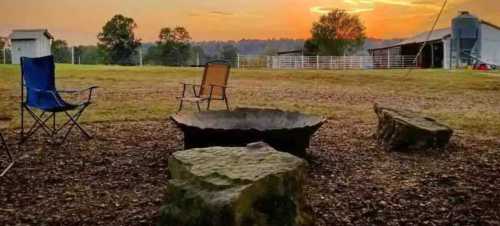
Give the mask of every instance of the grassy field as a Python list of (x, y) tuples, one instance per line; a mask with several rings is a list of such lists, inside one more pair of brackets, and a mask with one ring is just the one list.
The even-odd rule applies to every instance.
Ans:
[[(459, 133), (466, 132), (482, 136), (493, 136), (500, 135), (500, 72), (453, 71), (441, 70), (416, 70), (407, 77), (405, 70), (300, 71), (288, 70), (277, 71), (269, 70), (234, 70), (230, 82), (231, 89), (229, 94), (232, 107), (247, 106), (269, 107), (303, 111), (327, 116), (336, 120), (350, 119), (365, 122), (375, 120), (372, 107), (375, 102), (411, 109), (435, 117), (456, 129)], [(91, 107), (83, 118), (84, 122), (95, 122), (163, 119), (175, 112), (177, 105), (176, 97), (180, 92), (180, 82), (199, 82), (202, 69), (192, 68), (143, 67), (90, 66), (57, 65), (57, 84), (59, 88), (81, 88), (96, 84), (102, 88), (97, 92), (96, 105)], [(14, 118), (10, 124), (12, 128), (18, 127), (19, 66), (13, 65), (0, 65), (0, 114), (8, 114)], [(223, 108), (222, 104), (214, 106)]]

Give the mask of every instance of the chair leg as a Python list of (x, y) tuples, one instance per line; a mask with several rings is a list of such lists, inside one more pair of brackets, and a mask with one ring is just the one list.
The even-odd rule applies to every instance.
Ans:
[(52, 136), (55, 136), (56, 134), (57, 129), (56, 126), (56, 113), (53, 113), (53, 120), (52, 124), (53, 134)]
[[(54, 115), (50, 115), (44, 119), (46, 112), (42, 112), (39, 116), (37, 115), (32, 111), (28, 108), (26, 108), (26, 109), (31, 116), (32, 116), (35, 121), (31, 128), (25, 133), (24, 130), (24, 125), (22, 129), (22, 135), (21, 139), (19, 143), (19, 144), (23, 144), (25, 142), (34, 134), (41, 128), (48, 136), (53, 137), (56, 132), (48, 126), (46, 124), (53, 116)], [(54, 114), (56, 113), (51, 113)]]
[(22, 144), (24, 139), (24, 103), (21, 103), (21, 128), (20, 137), (19, 144)]
[(207, 111), (211, 110), (210, 109), (211, 101), (210, 97), (208, 100), (207, 107)]
[(230, 111), (230, 108), (229, 103), (227, 97), (224, 97), (225, 102), (227, 110)]
[(198, 100), (196, 103), (198, 111), (201, 112), (200, 102), (199, 104)]
[(1, 133), (0, 136), (0, 148), (4, 148), (6, 153), (8, 156), (10, 162), (8, 166), (0, 173), (0, 177), (2, 177), (11, 169), (14, 164), (14, 161), (7, 144)]
[(67, 138), (75, 126), (76, 127), (80, 130), (80, 131), (87, 139), (91, 139), (93, 137), (90, 135), (79, 125), (78, 120), (84, 111), (88, 106), (87, 104), (86, 106), (82, 107), (78, 112), (73, 115), (73, 116), (66, 111), (64, 112), (69, 119), (68, 122), (72, 124), (71, 125), (66, 132), (61, 143), (64, 143)]
[(178, 107), (178, 112), (182, 111), (183, 105), (183, 100), (180, 100), (179, 109)]

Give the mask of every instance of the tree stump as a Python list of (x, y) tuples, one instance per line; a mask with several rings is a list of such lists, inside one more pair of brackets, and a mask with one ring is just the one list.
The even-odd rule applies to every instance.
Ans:
[(389, 150), (417, 150), (433, 148), (442, 148), (446, 147), (454, 131), (449, 127), (438, 122), (431, 118), (421, 116), (413, 112), (405, 110), (397, 110), (392, 108), (381, 106), (375, 104), (374, 109), (379, 121), (376, 135), (379, 143)]

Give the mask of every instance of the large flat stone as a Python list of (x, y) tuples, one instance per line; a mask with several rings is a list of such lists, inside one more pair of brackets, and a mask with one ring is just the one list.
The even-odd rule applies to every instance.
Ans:
[(244, 147), (211, 147), (213, 148), (193, 149), (174, 153), (169, 160), (169, 168), (172, 178), (168, 183), (166, 203), (161, 210), (161, 225), (175, 226), (179, 225), (188, 226), (252, 226), (290, 226), (311, 225), (312, 221), (304, 205), (302, 186), (307, 163), (303, 160), (290, 154), (273, 150), (268, 147), (263, 147), (261, 151), (254, 147), (250, 150)]
[(388, 149), (393, 150), (406, 150), (436, 148), (443, 148), (448, 144), (453, 132), (452, 128), (440, 123), (433, 119), (428, 117), (424, 117), (416, 113), (406, 110), (400, 110), (384, 106), (380, 106), (376, 104), (374, 108), (379, 120), (377, 131), (377, 135), (378, 141)]

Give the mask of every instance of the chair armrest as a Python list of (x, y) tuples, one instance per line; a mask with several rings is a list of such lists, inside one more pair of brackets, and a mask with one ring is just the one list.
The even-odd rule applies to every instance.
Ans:
[(53, 91), (49, 90), (44, 90), (33, 88), (31, 88), (26, 86), (24, 87), (28, 90), (34, 91), (32, 92), (42, 93), (46, 93), (52, 95), (52, 96), (56, 101), (58, 105), (62, 107), (65, 106), (64, 103), (61, 103), (59, 98), (57, 94)]
[(190, 86), (199, 87), (202, 85), (198, 84), (188, 83), (181, 82), (180, 84), (184, 86)]
[(83, 93), (88, 91), (88, 96), (86, 102), (89, 103), (91, 102), (95, 88), (96, 89), (100, 87), (96, 86), (92, 86), (90, 87), (85, 89), (79, 90), (62, 90), (57, 92), (61, 93), (72, 94), (79, 93), (77, 94)]
[(197, 89), (195, 88), (200, 87), (202, 86), (198, 84), (186, 83), (182, 82), (179, 84), (181, 84), (183, 88), (182, 91), (182, 96), (177, 98), (182, 98), (186, 96), (186, 93), (188, 86), (192, 87), (193, 96), (198, 97), (197, 90)]
[(217, 87), (225, 89), (233, 88), (232, 87), (220, 85), (210, 84), (209, 86)]

